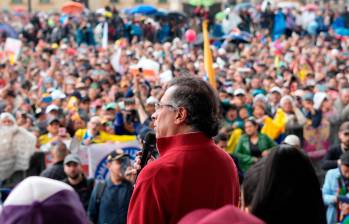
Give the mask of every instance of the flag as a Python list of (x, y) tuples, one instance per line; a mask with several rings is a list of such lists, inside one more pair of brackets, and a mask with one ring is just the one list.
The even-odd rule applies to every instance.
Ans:
[(283, 112), (283, 110), (279, 108), (276, 113), (274, 117), (274, 119), (272, 119), (269, 117), (268, 117), (264, 120), (264, 124), (262, 129), (261, 132), (262, 133), (268, 136), (272, 139), (275, 140), (284, 132), (286, 127), (287, 119), (285, 112)]
[(213, 68), (213, 62), (212, 55), (210, 47), (209, 37), (208, 32), (208, 22), (209, 21), (205, 20), (202, 25), (203, 27), (204, 49), (204, 61), (206, 73), (207, 73), (210, 85), (215, 89), (216, 89), (216, 83), (215, 72)]
[(109, 23), (105, 22), (103, 28), (103, 32), (102, 43), (102, 47), (103, 49), (107, 49), (108, 45), (108, 24)]
[(84, 170), (88, 170), (88, 176), (100, 180), (107, 179), (109, 172), (107, 166), (107, 156), (113, 151), (117, 149), (122, 149), (125, 153), (129, 155), (131, 162), (134, 162), (137, 152), (141, 150), (139, 143), (135, 140), (133, 141), (120, 142), (110, 143), (98, 144), (94, 144), (80, 148), (78, 154), (82, 162), (82, 166)]

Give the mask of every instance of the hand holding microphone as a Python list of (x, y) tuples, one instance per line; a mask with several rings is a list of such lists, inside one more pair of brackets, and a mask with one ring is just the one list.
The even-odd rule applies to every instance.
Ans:
[[(153, 154), (154, 150), (156, 150), (156, 139), (155, 134), (153, 131), (149, 131), (144, 138), (143, 142), (143, 149), (137, 153), (135, 161), (133, 168), (128, 170), (126, 176), (138, 176), (138, 175), (143, 168), (150, 162), (155, 160), (155, 157), (151, 155)], [(134, 178), (130, 178), (131, 183), (132, 182), (136, 182)]]

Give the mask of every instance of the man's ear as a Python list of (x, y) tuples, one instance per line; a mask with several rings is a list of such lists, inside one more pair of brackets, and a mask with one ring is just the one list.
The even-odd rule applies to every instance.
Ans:
[(185, 123), (189, 115), (188, 110), (183, 107), (179, 107), (177, 111), (176, 119), (175, 120), (175, 124), (180, 124)]

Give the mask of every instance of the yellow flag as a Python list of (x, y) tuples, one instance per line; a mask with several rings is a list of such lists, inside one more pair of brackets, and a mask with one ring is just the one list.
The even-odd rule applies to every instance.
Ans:
[(204, 58), (205, 70), (208, 75), (210, 85), (215, 89), (216, 89), (216, 83), (215, 72), (213, 68), (213, 62), (212, 55), (210, 47), (209, 37), (208, 32), (208, 22), (209, 21), (205, 20), (202, 25), (203, 27), (204, 49)]
[(264, 121), (264, 125), (261, 131), (261, 133), (262, 133), (268, 136), (272, 139), (274, 140), (278, 138), (285, 130), (287, 121), (287, 118), (285, 112), (283, 112), (283, 110), (279, 108), (276, 113), (273, 119), (269, 117), (267, 117)]

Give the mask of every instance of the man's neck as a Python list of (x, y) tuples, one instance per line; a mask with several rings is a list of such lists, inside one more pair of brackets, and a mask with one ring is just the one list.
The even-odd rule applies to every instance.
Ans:
[(115, 185), (121, 184), (122, 182), (122, 178), (118, 177), (115, 177), (111, 175), (110, 179), (111, 177), (111, 182)]
[(69, 177), (68, 178), (69, 183), (72, 185), (78, 185), (83, 179), (83, 175), (80, 174), (78, 178), (74, 179), (73, 179)]
[(187, 126), (182, 126), (172, 135), (177, 135), (186, 134), (198, 132), (199, 131), (194, 130), (191, 126), (189, 126), (185, 125)]

